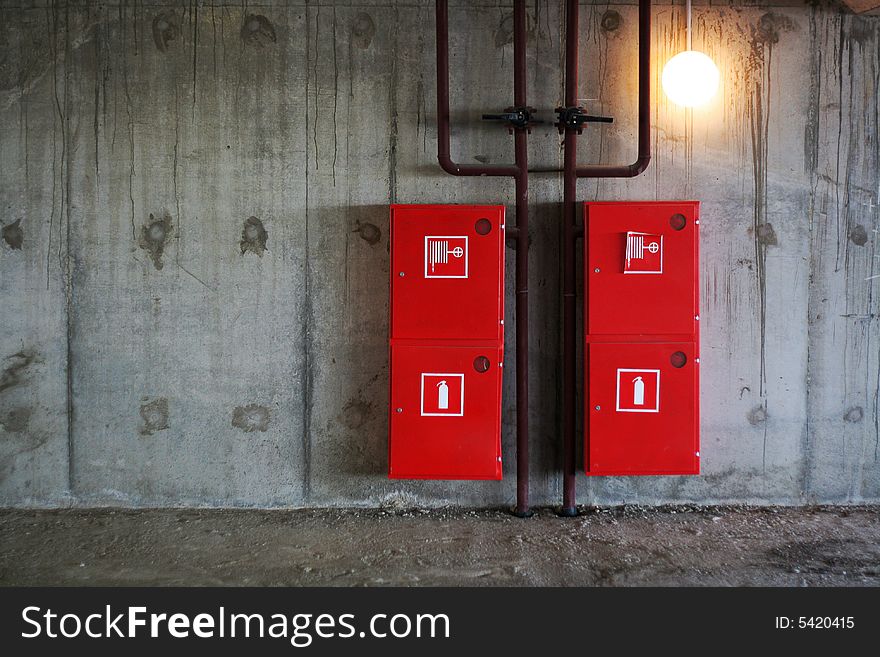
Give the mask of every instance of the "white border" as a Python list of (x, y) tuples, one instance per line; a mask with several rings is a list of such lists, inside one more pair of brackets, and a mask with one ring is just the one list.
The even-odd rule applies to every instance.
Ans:
[[(660, 233), (660, 267), (659, 271), (626, 271), (626, 267), (624, 267), (624, 274), (663, 274), (663, 265), (664, 259), (663, 255), (664, 247), (664, 236)], [(655, 234), (633, 231), (627, 231), (627, 239), (630, 234), (635, 235), (653, 235)]]
[[(467, 235), (425, 235), (424, 243), (425, 245), (424, 259), (425, 265), (425, 279), (464, 279), (468, 278), (469, 256), (469, 244)], [(464, 255), (465, 261), (465, 272), (463, 276), (451, 276), (429, 275), (428, 270), (429, 258), (428, 239), (465, 239), (465, 251)]]
[[(659, 413), (660, 391), (660, 370), (656, 369), (636, 369), (618, 368), (616, 378), (616, 412), (623, 412), (652, 413)], [(624, 372), (649, 372), (657, 374), (655, 409), (622, 409), (620, 406), (620, 375)]]
[[(464, 373), (421, 373), (420, 390), (420, 416), (460, 417), (464, 415)], [(461, 392), (460, 413), (428, 413), (424, 412), (424, 380), (426, 376), (453, 377), (457, 377), (461, 379)]]

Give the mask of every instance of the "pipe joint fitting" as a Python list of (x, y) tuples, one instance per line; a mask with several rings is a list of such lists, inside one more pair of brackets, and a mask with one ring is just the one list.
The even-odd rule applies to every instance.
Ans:
[(612, 123), (613, 117), (590, 115), (585, 112), (584, 108), (577, 106), (571, 106), (569, 107), (557, 107), (555, 111), (557, 115), (557, 120), (556, 125), (561, 135), (567, 130), (574, 130), (578, 134), (582, 134), (584, 124), (589, 122)]
[(542, 122), (534, 118), (535, 108), (526, 106), (521, 107), (507, 107), (502, 113), (492, 114), (483, 114), (481, 119), (489, 121), (500, 121), (505, 123), (508, 128), (509, 133), (513, 134), (514, 130), (525, 130), (530, 134), (532, 126)]

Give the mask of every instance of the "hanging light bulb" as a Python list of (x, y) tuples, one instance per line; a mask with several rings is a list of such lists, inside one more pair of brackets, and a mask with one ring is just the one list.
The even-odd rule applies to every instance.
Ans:
[(673, 57), (665, 66), (662, 75), (662, 86), (664, 91), (671, 100), (677, 104), (687, 107), (697, 107), (705, 104), (710, 101), (717, 91), (720, 79), (719, 71), (712, 60), (708, 56), (701, 52), (689, 49)]
[(717, 91), (720, 81), (720, 74), (714, 62), (706, 54), (691, 49), (691, 0), (687, 0), (687, 50), (678, 54), (668, 61), (663, 70), (661, 80), (663, 90), (674, 103), (687, 107), (698, 107), (710, 101)]

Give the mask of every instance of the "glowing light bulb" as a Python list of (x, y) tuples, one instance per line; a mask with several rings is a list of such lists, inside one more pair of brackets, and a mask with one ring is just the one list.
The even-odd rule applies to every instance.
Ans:
[(693, 50), (688, 50), (678, 54), (668, 61), (663, 70), (661, 79), (663, 90), (674, 103), (687, 107), (697, 107), (708, 103), (718, 90), (720, 79), (720, 74), (715, 64), (708, 56), (701, 52)]

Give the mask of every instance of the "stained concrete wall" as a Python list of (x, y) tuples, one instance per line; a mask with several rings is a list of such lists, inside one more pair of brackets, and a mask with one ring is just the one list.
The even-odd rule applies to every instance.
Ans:
[[(411, 2), (115, 3), (22, 3), (0, 7), (0, 501), (4, 505), (240, 505), (511, 504), (515, 490), (513, 367), (506, 372), (503, 431), (504, 482), (389, 482), (386, 473), (388, 203), (513, 203), (510, 181), (450, 178), (436, 167), (433, 2)], [(880, 360), (878, 210), (880, 203), (880, 17), (856, 17), (836, 4), (749, 6), (695, 4), (693, 44), (711, 54), (723, 73), (723, 93), (706, 109), (685, 112), (655, 94), (652, 164), (638, 179), (581, 181), (581, 199), (702, 199), (702, 477), (579, 478), (579, 500), (588, 503), (857, 501), (880, 499)], [(531, 391), (533, 497), (537, 504), (555, 503), (559, 493), (560, 177), (546, 174), (532, 178)], [(459, 2), (451, 7), (454, 156), (464, 162), (503, 162), (512, 159), (512, 142), (503, 129), (479, 123), (479, 114), (511, 102), (512, 20), (509, 2)], [(581, 94), (590, 110), (617, 117), (611, 126), (590, 126), (581, 140), (581, 161), (620, 162), (634, 157), (636, 8), (630, 4), (584, 5)], [(547, 118), (562, 98), (562, 3), (539, 0), (529, 4), (529, 99)], [(684, 46), (682, 7), (658, 2), (654, 10), (654, 62), (663, 62)], [(559, 139), (551, 125), (534, 129), (529, 151), (535, 164), (560, 164)], [(508, 268), (508, 360), (513, 363), (512, 268)]]

